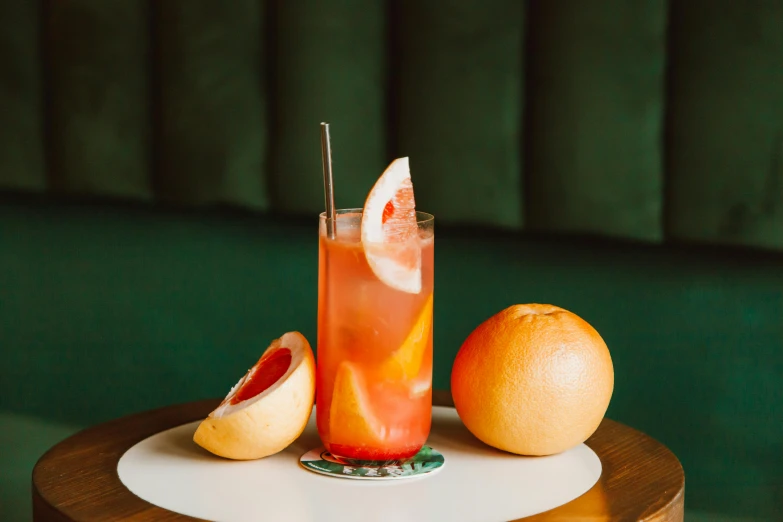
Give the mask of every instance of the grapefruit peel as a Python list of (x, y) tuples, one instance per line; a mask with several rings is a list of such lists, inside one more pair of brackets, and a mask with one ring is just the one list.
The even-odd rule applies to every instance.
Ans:
[[(271, 343), (259, 360), (231, 389), (220, 405), (201, 422), (194, 434), (194, 442), (211, 453), (228, 459), (241, 460), (259, 459), (279, 452), (288, 446), (301, 435), (309, 419), (313, 407), (315, 390), (315, 363), (311, 347), (305, 337), (298, 332), (289, 332)], [(290, 360), (286, 369), (283, 365)]]
[(419, 242), (413, 187), (410, 174), (408, 157), (403, 157), (395, 160), (389, 165), (376, 182), (365, 201), (361, 224), (361, 239), (367, 261), (375, 275), (388, 286), (407, 293), (418, 294), (421, 290), (421, 248)]

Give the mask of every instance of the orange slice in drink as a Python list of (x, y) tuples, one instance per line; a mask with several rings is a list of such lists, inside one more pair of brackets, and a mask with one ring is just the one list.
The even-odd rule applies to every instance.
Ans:
[(365, 396), (359, 373), (351, 362), (343, 361), (337, 371), (330, 409), (330, 438), (334, 443), (356, 447), (378, 445), (380, 440), (378, 422), (370, 409), (369, 402)]
[(408, 157), (395, 159), (387, 168), (377, 181), (367, 197), (363, 211), (361, 226), (361, 238), (368, 264), (379, 279), (389, 286), (398, 290), (416, 294), (421, 291), (421, 251), (419, 241), (413, 187), (410, 175)]
[(417, 377), (421, 368), (425, 350), (428, 344), (432, 324), (433, 302), (433, 295), (430, 294), (418, 316), (416, 322), (403, 343), (379, 369), (379, 376), (384, 379), (393, 380), (410, 380)]

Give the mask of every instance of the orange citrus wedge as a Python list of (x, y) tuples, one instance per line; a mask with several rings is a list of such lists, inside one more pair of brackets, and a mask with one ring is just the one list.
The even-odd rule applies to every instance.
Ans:
[(386, 362), (382, 364), (378, 374), (385, 379), (394, 380), (409, 380), (418, 376), (423, 360), (424, 352), (428, 344), (432, 322), (433, 304), (433, 294), (429, 295), (413, 327), (400, 348), (396, 350)]
[(410, 174), (408, 157), (395, 159), (378, 179), (367, 197), (363, 211), (361, 226), (361, 238), (368, 264), (379, 279), (389, 286), (398, 290), (415, 294), (421, 292), (421, 250), (419, 242), (413, 187)]
[(259, 459), (281, 451), (301, 435), (309, 419), (314, 402), (315, 382), (315, 365), (312, 350), (306, 338), (298, 332), (289, 332), (271, 343), (258, 361), (236, 384), (221, 403), (198, 427), (194, 435), (194, 441), (208, 451), (222, 457), (239, 460)]
[(344, 361), (340, 365), (337, 371), (330, 409), (330, 438), (333, 442), (343, 445), (360, 446), (378, 444), (380, 437), (377, 427), (380, 425), (371, 411), (367, 400), (365, 396), (358, 372), (350, 362)]

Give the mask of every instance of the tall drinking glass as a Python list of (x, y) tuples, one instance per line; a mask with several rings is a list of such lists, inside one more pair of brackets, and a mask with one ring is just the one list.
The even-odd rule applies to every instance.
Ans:
[(363, 245), (360, 234), (362, 209), (336, 210), (336, 236), (329, 238), (325, 213), (320, 214), (317, 364), (317, 423), (319, 434), (326, 448), (335, 457), (350, 460), (384, 461), (408, 458), (416, 454), (425, 443), (431, 427), (432, 363), (432, 320), (434, 276), (434, 216), (417, 211), (418, 244), (421, 255), (421, 289), (417, 294), (397, 289), (380, 280), (367, 260), (365, 250), (393, 253), (393, 245)]

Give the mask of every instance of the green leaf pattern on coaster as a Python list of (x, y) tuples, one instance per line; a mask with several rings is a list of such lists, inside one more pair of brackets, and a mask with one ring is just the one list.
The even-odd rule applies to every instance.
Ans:
[(426, 474), (436, 470), (444, 465), (444, 456), (428, 446), (424, 446), (414, 457), (405, 460), (381, 462), (367, 461), (360, 461), (340, 462), (323, 449), (314, 450), (302, 456), (300, 462), (305, 468), (320, 473), (336, 477), (370, 479), (387, 479), (413, 477)]

